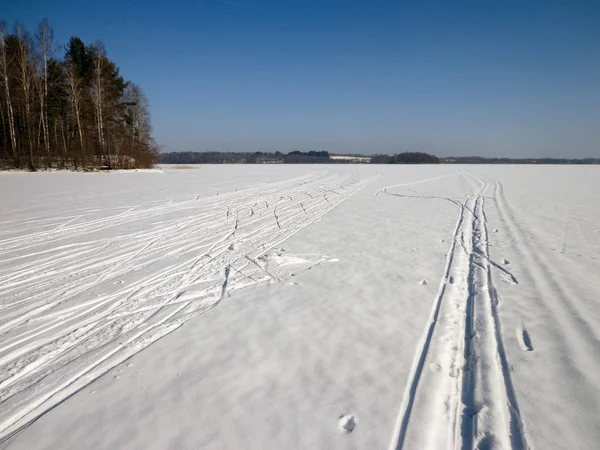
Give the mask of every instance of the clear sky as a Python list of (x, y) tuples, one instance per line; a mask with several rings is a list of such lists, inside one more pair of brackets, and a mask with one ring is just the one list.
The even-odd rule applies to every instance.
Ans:
[(140, 84), (151, 101), (155, 137), (165, 151), (204, 150), (263, 151), (319, 150), (373, 153), (418, 150), (443, 155), (600, 157), (600, 0), (563, 0), (476, 1), (440, 0), (387, 1), (371, 0), (186, 0), (156, 1), (0, 0), (0, 16), (10, 24), (19, 19), (32, 31), (40, 19), (47, 16), (54, 28), (57, 40), (63, 45), (75, 34), (87, 43), (101, 39), (124, 77)]

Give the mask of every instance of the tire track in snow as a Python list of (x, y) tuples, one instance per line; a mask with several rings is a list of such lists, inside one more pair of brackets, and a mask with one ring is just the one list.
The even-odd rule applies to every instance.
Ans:
[[(4, 316), (0, 320), (0, 443), (116, 365), (177, 328), (190, 319), (214, 307), (230, 292), (254, 284), (277, 282), (280, 278), (256, 262), (279, 244), (320, 218), (375, 179), (360, 179), (348, 172), (325, 172), (282, 182), (264, 185), (204, 199), (161, 205), (152, 208), (121, 211), (117, 217), (76, 224), (65, 224), (58, 230), (0, 241), (0, 247), (8, 259), (17, 256), (28, 262), (15, 267), (0, 268), (0, 279), (7, 280), (0, 288)], [(144, 231), (118, 235), (110, 240), (95, 238), (94, 233), (107, 228), (140, 221)], [(84, 246), (64, 247), (55, 254), (48, 254), (37, 247), (48, 242), (59, 247), (60, 241), (74, 237), (87, 240)], [(37, 261), (43, 260), (44, 271), (31, 278)], [(119, 278), (129, 276), (138, 273), (131, 284), (119, 284)], [(338, 194), (326, 200), (318, 193), (326, 189)], [(92, 294), (100, 285), (107, 292), (98, 298)], [(300, 204), (294, 199), (306, 193), (311, 195)], [(156, 220), (149, 231), (143, 221)], [(167, 265), (162, 261), (167, 257), (176, 262)], [(60, 266), (52, 266), (52, 259), (60, 261)], [(228, 218), (222, 213), (227, 206), (229, 210)]]
[[(479, 182), (474, 194), (459, 203), (451, 198), (424, 196), (428, 199), (437, 198), (457, 204), (459, 213), (451, 245), (446, 258), (446, 265), (431, 315), (417, 350), (389, 448), (393, 450), (404, 448), (444, 448), (465, 449), (502, 448), (525, 449), (527, 444), (504, 347), (498, 311), (498, 296), (491, 271), (500, 267), (490, 259), (486, 216), (484, 205), (488, 183), (461, 171), (460, 176), (470, 182)], [(383, 188), (381, 192), (402, 197)]]

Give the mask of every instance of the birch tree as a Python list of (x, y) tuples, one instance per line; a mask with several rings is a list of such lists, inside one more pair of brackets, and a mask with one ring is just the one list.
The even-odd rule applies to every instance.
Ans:
[(104, 121), (105, 95), (106, 85), (104, 75), (103, 77), (106, 63), (106, 52), (103, 44), (99, 41), (93, 45), (91, 50), (92, 60), (92, 74), (91, 93), (96, 122), (96, 130), (100, 154), (101, 158), (106, 156), (107, 164), (110, 168), (111, 163), (110, 159), (105, 152), (104, 129)]
[(50, 164), (50, 144), (48, 126), (48, 113), (47, 109), (48, 101), (48, 63), (52, 48), (53, 40), (53, 30), (47, 19), (43, 19), (38, 25), (36, 37), (41, 60), (41, 77), (43, 90), (40, 93), (40, 113), (43, 133), (44, 143), (48, 165)]
[[(66, 75), (65, 80), (67, 97), (74, 119), (79, 140), (81, 156), (81, 161), (82, 167), (85, 167), (86, 161), (86, 156), (84, 140), (84, 131), (82, 121), (82, 115), (83, 93), (82, 83), (78, 74), (77, 67), (71, 62), (66, 62)], [(63, 141), (64, 139), (64, 130), (63, 132)]]
[(30, 170), (35, 170), (36, 168), (33, 157), (32, 103), (33, 102), (34, 76), (35, 75), (32, 63), (32, 49), (31, 40), (28, 32), (24, 29), (22, 25), (18, 24), (15, 27), (15, 33), (17, 49), (16, 50), (16, 64), (18, 72), (18, 81), (21, 89), (22, 97), (22, 105), (24, 109), (24, 118), (28, 149), (28, 162)]
[(19, 166), (20, 162), (18, 156), (18, 151), (14, 117), (14, 112), (12, 100), (12, 96), (9, 79), (9, 69), (11, 65), (11, 61), (9, 61), (9, 54), (7, 49), (6, 28), (5, 22), (0, 22), (0, 75), (4, 89), (8, 127), (9, 138), (11, 145), (12, 155), (15, 165)]

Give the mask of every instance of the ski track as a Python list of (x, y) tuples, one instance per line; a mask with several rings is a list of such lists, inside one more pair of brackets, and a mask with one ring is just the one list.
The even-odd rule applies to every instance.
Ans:
[[(307, 175), (282, 182), (264, 184), (202, 198), (190, 193), (191, 200), (166, 203), (144, 208), (138, 205), (114, 209), (103, 217), (85, 220), (91, 210), (54, 220), (43, 218), (49, 230), (29, 232), (26, 226), (20, 236), (0, 241), (0, 444), (118, 364), (179, 327), (188, 320), (212, 308), (233, 291), (247, 286), (281, 281), (259, 259), (303, 228), (314, 222), (374, 180), (377, 176), (363, 179), (348, 172), (312, 172)], [(111, 238), (100, 238), (95, 234), (109, 229)], [(165, 266), (165, 257), (176, 263)], [(122, 279), (135, 280), (126, 284)]]
[[(498, 312), (499, 295), (494, 278), (494, 271), (498, 271), (504, 282), (518, 284), (516, 277), (491, 259), (489, 249), (487, 223), (485, 208), (487, 191), (493, 186), (495, 199), (498, 195), (498, 185), (471, 173), (460, 171), (456, 173), (472, 194), (460, 201), (447, 197), (423, 196), (409, 187), (412, 183), (382, 188), (377, 193), (406, 198), (446, 200), (457, 206), (458, 216), (451, 244), (446, 257), (446, 265), (427, 325), (417, 349), (390, 444), (390, 450), (406, 448), (441, 449), (524, 449), (529, 448), (504, 347), (502, 329)], [(402, 186), (411, 192), (410, 196), (391, 191)]]

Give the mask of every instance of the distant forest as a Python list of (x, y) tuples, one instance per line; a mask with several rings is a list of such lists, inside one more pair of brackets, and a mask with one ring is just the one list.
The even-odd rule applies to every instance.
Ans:
[(550, 164), (554, 165), (559, 164), (568, 164), (587, 165), (600, 164), (600, 158), (587, 158), (579, 159), (557, 158), (491, 158), (473, 156), (469, 157), (452, 157), (442, 158), (441, 162), (445, 164)]
[(15, 25), (13, 32), (9, 34), (5, 22), (0, 22), (0, 168), (26, 168), (33, 171), (42, 168), (128, 168), (149, 167), (157, 161), (159, 150), (151, 134), (149, 103), (140, 86), (123, 78), (116, 63), (110, 60), (101, 40), (87, 45), (79, 37), (72, 37), (60, 55), (55, 54), (56, 45), (53, 39), (53, 30), (47, 20), (42, 20), (33, 35), (20, 24)]
[(436, 156), (420, 152), (406, 152), (393, 155), (377, 155), (372, 157), (370, 162), (374, 164), (439, 164), (441, 163), (440, 159)]
[[(258, 152), (253, 153), (233, 152), (180, 152), (164, 153), (160, 155), (159, 162), (165, 164), (271, 164), (275, 163), (298, 164), (348, 164), (365, 163), (364, 161), (332, 158), (327, 151), (312, 151), (306, 152), (294, 151), (286, 154), (279, 152), (270, 153)], [(435, 156), (424, 153), (414, 152), (406, 152), (392, 156), (388, 155), (378, 155), (371, 158), (370, 162), (377, 164), (440, 164), (440, 159)]]
[(160, 155), (159, 163), (168, 164), (255, 164), (278, 163), (310, 164), (319, 163), (331, 163), (336, 161), (331, 160), (328, 152), (324, 151), (311, 151), (307, 152), (295, 151), (285, 154), (278, 151), (273, 153), (257, 152), (252, 153), (234, 152), (180, 152), (164, 153)]
[(257, 152), (253, 153), (235, 152), (180, 152), (164, 153), (159, 155), (159, 162), (165, 164), (271, 164), (275, 163), (302, 164), (322, 163), (335, 164), (465, 164), (579, 164), (583, 165), (600, 164), (600, 158), (572, 159), (550, 158), (525, 158), (521, 159), (505, 158), (463, 157), (452, 157), (440, 158), (423, 152), (406, 152), (393, 155), (375, 155), (366, 160), (364, 155), (356, 159), (352, 159), (352, 155), (339, 155), (345, 158), (331, 157), (327, 151), (315, 151), (305, 152), (296, 151), (285, 154), (280, 152), (269, 153)]

